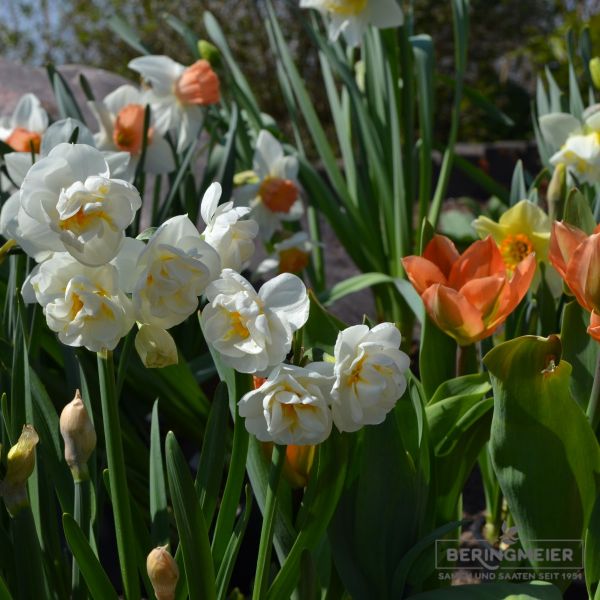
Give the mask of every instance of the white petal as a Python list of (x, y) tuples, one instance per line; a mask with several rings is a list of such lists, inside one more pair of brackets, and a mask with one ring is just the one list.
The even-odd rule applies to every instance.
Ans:
[(110, 113), (115, 116), (118, 114), (121, 109), (130, 104), (145, 104), (141, 91), (136, 87), (127, 84), (119, 87), (105, 97), (103, 101), (104, 104)]
[(201, 203), (201, 215), (205, 224), (209, 225), (211, 222), (217, 208), (222, 192), (222, 188), (219, 182), (214, 182), (209, 187), (204, 194)]
[(145, 159), (145, 170), (150, 173), (157, 174), (163, 174), (172, 172), (175, 168), (175, 164), (171, 148), (166, 140), (161, 136), (155, 133), (150, 144), (147, 148)]
[(294, 275), (287, 273), (283, 273), (263, 285), (259, 292), (259, 296), (264, 302), (267, 307), (275, 312), (283, 319), (297, 329), (303, 326), (308, 318), (309, 310), (309, 301), (305, 286), (301, 279)]
[(48, 116), (45, 110), (43, 109), (39, 100), (34, 94), (28, 93), (21, 97), (12, 115), (11, 120), (12, 129), (19, 127), (33, 132), (44, 133), (48, 126)]
[(75, 119), (67, 118), (55, 122), (48, 128), (42, 138), (40, 153), (44, 156), (49, 154), (51, 150), (60, 144), (69, 142), (73, 135), (74, 130), (78, 128), (77, 144), (86, 144), (90, 146), (95, 146), (94, 138), (90, 130), (82, 123)]
[(539, 120), (540, 129), (544, 138), (554, 151), (559, 149), (565, 142), (570, 135), (581, 129), (581, 123), (573, 115), (565, 113), (551, 113), (542, 116)]
[(388, 28), (397, 27), (403, 24), (404, 20), (402, 11), (396, 0), (376, 0), (368, 3), (368, 19), (371, 24), (379, 28)]
[(8, 174), (12, 180), (17, 186), (21, 185), (28, 171), (31, 167), (33, 163), (31, 154), (27, 152), (14, 152), (3, 155)]
[(271, 174), (272, 169), (278, 161), (284, 158), (283, 148), (277, 139), (267, 130), (261, 130), (257, 138), (256, 149), (254, 157), (253, 168), (260, 180)]
[(169, 57), (162, 55), (152, 55), (139, 57), (130, 61), (128, 67), (140, 73), (142, 77), (151, 83), (155, 93), (162, 95), (168, 95), (172, 94), (173, 85), (186, 68)]

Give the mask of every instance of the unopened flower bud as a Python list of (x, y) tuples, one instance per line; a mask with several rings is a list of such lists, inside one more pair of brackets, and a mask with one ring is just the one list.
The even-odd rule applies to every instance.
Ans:
[(178, 364), (178, 355), (176, 345), (171, 335), (165, 330), (157, 326), (144, 324), (140, 328), (135, 339), (135, 347), (144, 365), (148, 368), (161, 368), (172, 365)]
[(10, 448), (7, 457), (7, 465), (5, 478), (0, 485), (0, 493), (4, 498), (7, 509), (12, 516), (16, 515), (20, 509), (28, 506), (26, 484), (35, 467), (35, 448), (39, 441), (38, 435), (32, 425), (24, 425), (22, 432), (16, 444)]
[(219, 66), (220, 62), (220, 53), (216, 46), (209, 42), (205, 40), (199, 40), (197, 45), (199, 53), (201, 58), (206, 60), (213, 66)]
[[(286, 448), (286, 456), (282, 473), (285, 478), (293, 489), (303, 488), (307, 485), (314, 460), (316, 449), (316, 445), (306, 445), (302, 446), (296, 445), (288, 445)], [(273, 449), (273, 444), (265, 441), (262, 445), (263, 451), (266, 457), (270, 459)]]
[(547, 200), (550, 218), (552, 221), (559, 220), (562, 216), (562, 206), (563, 206), (566, 193), (566, 171), (564, 163), (559, 163), (555, 169), (549, 184), (547, 191)]
[(591, 77), (593, 84), (596, 89), (600, 89), (600, 57), (595, 57), (590, 60), (589, 65), (589, 69)]
[(154, 548), (149, 554), (146, 562), (148, 576), (153, 587), (157, 600), (173, 600), (175, 597), (175, 593), (179, 576), (179, 570), (175, 561), (171, 555), (167, 550), (167, 546)]
[(97, 438), (93, 424), (82, 400), (79, 389), (77, 390), (74, 399), (64, 407), (60, 417), (60, 429), (65, 445), (65, 459), (70, 468), (75, 481), (83, 481), (89, 478), (87, 463), (96, 445)]

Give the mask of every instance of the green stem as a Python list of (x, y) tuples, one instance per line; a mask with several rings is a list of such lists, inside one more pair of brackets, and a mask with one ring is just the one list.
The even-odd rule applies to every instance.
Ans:
[(474, 343), (467, 346), (457, 346), (456, 365), (456, 373), (457, 377), (470, 374), (478, 373), (479, 369), (479, 365), (477, 348), (477, 344)]
[[(82, 481), (74, 481), (74, 519), (81, 528), (83, 532), (87, 535), (88, 528), (86, 527), (84, 514), (85, 510), (83, 505), (85, 493), (82, 489), (84, 482)], [(77, 600), (85, 597), (85, 592), (81, 580), (79, 567), (75, 558), (73, 558), (72, 565), (72, 576), (71, 580), (72, 588), (72, 599)]]
[(597, 360), (593, 384), (587, 409), (587, 414), (592, 430), (596, 433), (600, 419), (600, 353), (599, 351)]
[(115, 530), (120, 565), (123, 582), (125, 597), (132, 600), (140, 598), (139, 580), (136, 567), (135, 536), (132, 524), (131, 510), (129, 502), (129, 491), (127, 483), (119, 417), (118, 398), (116, 391), (113, 358), (111, 350), (98, 353), (98, 368), (106, 452), (114, 516)]
[(259, 548), (256, 574), (253, 591), (252, 600), (262, 600), (265, 596), (268, 587), (270, 566), (271, 562), (272, 545), (275, 521), (274, 519), (277, 502), (277, 492), (286, 455), (286, 446), (274, 445), (271, 466), (265, 503)]

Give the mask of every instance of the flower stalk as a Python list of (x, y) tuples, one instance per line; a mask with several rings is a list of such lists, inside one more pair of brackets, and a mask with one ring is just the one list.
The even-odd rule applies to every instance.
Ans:
[(259, 546), (258, 558), (252, 600), (261, 600), (265, 597), (269, 581), (268, 581), (271, 559), (272, 547), (274, 528), (274, 520), (277, 504), (277, 492), (286, 455), (286, 446), (282, 445), (275, 445), (273, 449), (268, 485), (263, 516), (263, 521)]
[(598, 355), (594, 377), (594, 380), (587, 409), (587, 415), (593, 432), (596, 433), (600, 419), (600, 352)]
[(131, 543), (135, 538), (132, 523), (131, 510), (126, 476), (118, 408), (118, 397), (116, 392), (113, 356), (111, 351), (98, 352), (98, 368), (106, 453), (109, 473), (110, 489), (114, 515), (115, 530), (120, 566), (123, 582), (125, 597), (132, 600), (140, 597), (139, 583), (136, 567), (135, 546)]

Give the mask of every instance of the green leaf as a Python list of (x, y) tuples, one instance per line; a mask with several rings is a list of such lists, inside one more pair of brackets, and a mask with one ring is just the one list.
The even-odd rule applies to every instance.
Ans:
[(589, 595), (594, 600), (600, 600), (600, 589), (599, 585), (600, 581), (600, 496), (595, 503), (585, 537), (585, 553), (584, 557), (585, 573), (585, 580)]
[(228, 391), (227, 386), (224, 382), (220, 382), (217, 387), (205, 432), (196, 481), (196, 486), (206, 522), (209, 526), (212, 521), (219, 493), (226, 453), (227, 433), (227, 427), (229, 416)]
[(174, 16), (167, 13), (163, 13), (162, 18), (173, 30), (179, 34), (187, 46), (194, 60), (200, 59), (200, 55), (198, 49), (198, 37), (186, 24)]
[(444, 382), (455, 377), (456, 372), (456, 353), (457, 345), (453, 338), (449, 337), (437, 327), (430, 317), (426, 316), (422, 329), (419, 362), (421, 381), (427, 398), (431, 398), (439, 386)]
[(317, 347), (332, 355), (338, 334), (346, 326), (333, 315), (326, 310), (320, 303), (311, 290), (309, 290), (310, 307), (309, 318), (303, 329), (303, 338), (305, 347), (309, 348), (313, 347)]
[(586, 333), (589, 320), (589, 314), (574, 299), (565, 306), (562, 317), (561, 337), (563, 358), (571, 364), (573, 371), (570, 380), (570, 392), (582, 409), (586, 410), (590, 396), (590, 391), (593, 385), (598, 353), (598, 343)]
[(220, 600), (226, 600), (231, 577), (241, 546), (250, 517), (253, 505), (251, 489), (248, 484), (245, 489), (245, 497), (244, 512), (237, 522), (224, 554), (216, 579), (217, 597)]
[(214, 568), (206, 524), (190, 472), (184, 457), (173, 433), (169, 432), (166, 438), (165, 450), (169, 488), (183, 556), (190, 600), (216, 600)]
[(407, 600), (562, 600), (562, 595), (559, 589), (547, 582), (536, 581), (526, 584), (502, 583), (491, 583), (483, 585), (476, 584), (456, 586), (445, 589), (427, 592), (411, 596)]
[(589, 235), (591, 234), (596, 226), (596, 222), (588, 201), (582, 193), (578, 189), (574, 188), (568, 194), (565, 204), (563, 216), (563, 221), (579, 228)]
[(492, 408), (493, 402), (491, 398), (485, 399), (486, 394), (492, 390), (487, 373), (463, 376), (442, 384), (426, 407), (426, 412), (430, 438), (436, 456), (444, 456), (453, 450), (461, 437), (473, 424)]
[(303, 553), (308, 550), (313, 550), (322, 539), (337, 506), (346, 476), (347, 454), (347, 439), (334, 433), (325, 443), (319, 446), (317, 462), (313, 467), (307, 489), (304, 495), (302, 508), (298, 520), (299, 533), (290, 551), (280, 569), (267, 594), (267, 600), (274, 600), (291, 597), (300, 577), (300, 564)]
[(108, 22), (109, 27), (113, 32), (134, 49), (144, 55), (148, 55), (152, 53), (142, 44), (141, 39), (137, 31), (125, 20), (119, 16), (115, 15)]
[(394, 282), (394, 278), (382, 273), (364, 273), (349, 278), (336, 284), (329, 290), (319, 295), (319, 300), (326, 307), (330, 306), (339, 300), (346, 296), (377, 284), (383, 283)]
[(216, 176), (216, 180), (222, 183), (222, 201), (227, 200), (231, 197), (233, 188), (233, 179), (235, 171), (236, 157), (236, 135), (239, 119), (239, 114), (237, 105), (233, 103), (230, 119), (229, 127), (224, 148), (224, 157), (220, 165)]
[[(546, 338), (526, 336), (498, 345), (485, 356), (484, 363), (490, 371), (494, 394), (494, 411), (490, 444), (490, 452), (495, 472), (517, 526), (520, 540), (527, 552), (539, 547), (539, 540), (581, 540), (597, 495), (596, 477), (600, 471), (600, 449), (586, 417), (581, 408), (570, 395), (569, 384), (572, 368), (562, 357), (561, 343), (557, 335)], [(564, 578), (560, 583), (565, 588), (571, 582)], [(535, 569), (544, 565), (540, 562), (532, 561)]]
[(90, 593), (94, 600), (117, 600), (118, 596), (111, 583), (108, 577), (90, 546), (84, 534), (71, 515), (65, 513), (63, 516), (63, 526), (66, 539), (74, 558), (77, 562)]
[(169, 521), (167, 505), (167, 498), (162, 454), (158, 410), (159, 403), (157, 399), (153, 405), (151, 425), (150, 448), (149, 480), (150, 492), (150, 509), (152, 540), (154, 546), (164, 545), (168, 543), (169, 539)]
[(82, 113), (72, 92), (66, 81), (63, 77), (55, 68), (53, 64), (47, 64), (47, 70), (50, 81), (56, 100), (60, 116), (63, 118), (72, 118), (77, 120), (84, 124), (86, 123)]

